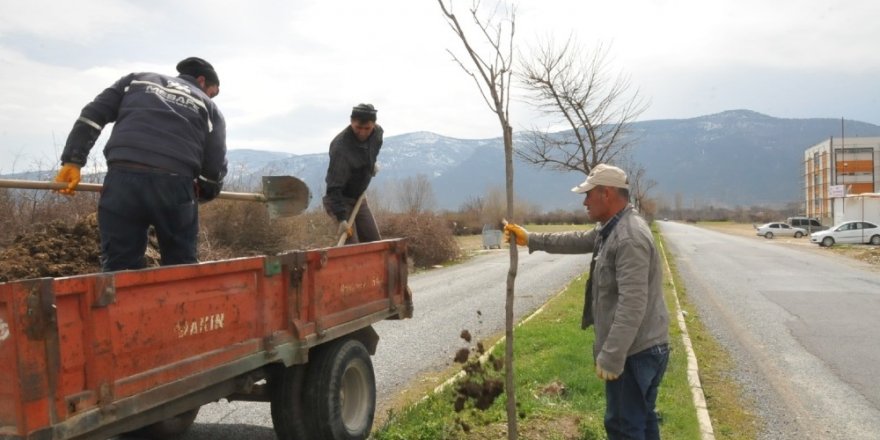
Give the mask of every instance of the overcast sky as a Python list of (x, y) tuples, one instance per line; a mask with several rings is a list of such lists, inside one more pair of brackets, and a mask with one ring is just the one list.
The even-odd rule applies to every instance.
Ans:
[[(324, 152), (333, 136), (347, 124), (350, 107), (360, 102), (374, 103), (387, 136), (417, 131), (429, 131), (456, 138), (488, 138), (500, 136), (498, 121), (482, 101), (472, 80), (452, 61), (447, 48), (461, 55), (461, 44), (447, 26), (435, 0), (343, 0), (225, 1), (221, 0), (151, 1), (90, 0), (86, 1), (0, 0), (0, 173), (55, 167), (69, 130), (84, 105), (120, 77), (135, 70), (175, 74), (174, 65), (187, 56), (202, 56), (215, 66), (221, 81), (221, 93), (215, 100), (228, 120), (228, 148), (252, 148), (301, 154)], [(611, 69), (629, 74), (632, 83), (651, 104), (641, 120), (694, 117), (734, 109), (749, 109), (773, 116), (790, 118), (841, 117), (880, 124), (880, 58), (878, 54), (880, 3), (875, 0), (660, 0), (654, 1), (522, 0), (517, 3), (515, 43), (522, 52), (546, 38), (566, 39), (570, 34), (588, 49), (600, 42), (610, 46)], [(516, 100), (510, 111), (515, 131), (552, 122), (536, 120), (527, 105)], [(454, 11), (464, 17), (470, 1), (454, 0)], [(109, 135), (108, 128), (90, 158), (101, 157), (100, 147)]]

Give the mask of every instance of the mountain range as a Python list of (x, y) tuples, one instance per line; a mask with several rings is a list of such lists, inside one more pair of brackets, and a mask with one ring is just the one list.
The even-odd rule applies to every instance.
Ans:
[[(632, 135), (637, 139), (631, 152), (632, 160), (646, 169), (646, 179), (657, 182), (648, 195), (670, 205), (677, 196), (689, 207), (779, 206), (803, 201), (803, 150), (831, 137), (840, 138), (842, 120), (829, 118), (803, 119), (782, 119), (747, 110), (733, 110), (695, 118), (645, 121), (632, 123)], [(383, 183), (418, 175), (425, 175), (431, 183), (438, 209), (457, 209), (467, 200), (485, 195), (489, 189), (505, 187), (503, 139), (458, 139), (427, 132), (415, 132), (385, 138), (379, 158), (381, 168), (372, 185), (381, 189)], [(324, 189), (323, 179), (329, 159), (327, 153), (299, 155), (253, 150), (229, 150), (230, 173), (248, 181), (261, 175), (286, 174), (300, 177), (310, 186), (314, 195), (313, 203), (318, 203)], [(566, 173), (540, 169), (515, 159), (514, 184), (517, 198), (532, 203), (544, 210), (580, 208), (582, 199), (568, 190), (583, 181), (585, 175), (575, 172)], [(880, 126), (863, 122), (846, 120), (844, 127), (846, 137), (880, 136)], [(527, 138), (515, 135), (515, 148)]]
[[(630, 153), (632, 161), (646, 169), (645, 179), (657, 182), (647, 195), (670, 207), (677, 198), (690, 208), (752, 206), (780, 207), (794, 203), (803, 204), (803, 156), (806, 149), (831, 137), (837, 142), (841, 135), (841, 120), (832, 118), (792, 119), (777, 118), (748, 110), (733, 110), (694, 118), (641, 121), (633, 123), (631, 133), (635, 141)], [(438, 209), (459, 209), (464, 202), (486, 195), (490, 190), (503, 190), (505, 180), (502, 138), (480, 139), (458, 139), (428, 132), (414, 132), (385, 138), (379, 158), (381, 169), (371, 184), (371, 188), (390, 188), (393, 182), (423, 174), (431, 184)], [(320, 204), (329, 157), (327, 153), (299, 155), (250, 149), (228, 150), (230, 189), (258, 188), (261, 175), (292, 175), (303, 179), (313, 191), (313, 204)], [(514, 186), (517, 199), (526, 201), (546, 211), (557, 209), (581, 209), (582, 197), (570, 193), (570, 188), (582, 182), (585, 176), (577, 172), (560, 172), (537, 168), (515, 158)], [(880, 126), (847, 119), (843, 127), (846, 138), (880, 136)], [(50, 180), (50, 172), (42, 171), (3, 176), (14, 179)], [(515, 149), (530, 137), (521, 132), (514, 135)]]

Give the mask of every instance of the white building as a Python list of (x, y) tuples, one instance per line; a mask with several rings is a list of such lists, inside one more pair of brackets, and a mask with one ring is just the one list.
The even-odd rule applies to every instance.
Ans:
[(880, 137), (858, 137), (837, 139), (833, 137), (807, 149), (804, 154), (804, 170), (805, 212), (808, 217), (817, 217), (824, 224), (832, 224), (835, 219), (833, 199), (850, 195), (880, 192), (878, 181), (880, 174)]

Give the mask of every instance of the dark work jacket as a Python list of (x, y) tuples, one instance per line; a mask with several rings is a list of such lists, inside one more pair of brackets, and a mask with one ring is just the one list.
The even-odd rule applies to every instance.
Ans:
[[(195, 78), (188, 75), (175, 77), (154, 73), (132, 73), (123, 77), (85, 106), (67, 141), (61, 158), (62, 162), (70, 162), (84, 165), (94, 141), (107, 123), (115, 122), (113, 129), (103, 151), (108, 164), (118, 161), (133, 162), (192, 177), (202, 175), (211, 180), (221, 181), (226, 173), (226, 130), (224, 117), (214, 103), (199, 87)], [(96, 131), (92, 140), (76, 134), (84, 123)]]
[(331, 141), (329, 153), (330, 159), (325, 181), (327, 190), (324, 200), (325, 206), (336, 219), (341, 221), (346, 219), (355, 200), (366, 191), (373, 176), (377, 157), (383, 143), (383, 128), (377, 124), (373, 132), (366, 141), (360, 143), (349, 125)]

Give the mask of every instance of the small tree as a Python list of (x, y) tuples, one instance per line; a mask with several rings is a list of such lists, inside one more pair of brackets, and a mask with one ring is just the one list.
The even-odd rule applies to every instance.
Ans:
[[(481, 54), (471, 44), (457, 17), (442, 0), (437, 1), (449, 26), (462, 42), (468, 57), (473, 62), (473, 69), (466, 68), (463, 62), (450, 51), (453, 58), (474, 80), (487, 106), (497, 117), (503, 133), (505, 156), (507, 210), (508, 218), (513, 218), (514, 208), (513, 181), (513, 145), (512, 130), (509, 117), (510, 85), (512, 77), (513, 43), (515, 24), (515, 13), (513, 9), (507, 9), (507, 15), (499, 20), (494, 13), (483, 19), (479, 14), (480, 9), (479, 1), (474, 1), (469, 11), (475, 25), (490, 48), (487, 53)], [(518, 253), (515, 240), (510, 240), (510, 263), (507, 280), (505, 316), (506, 314), (505, 385), (507, 396), (506, 408), (507, 412), (508, 439), (517, 439), (517, 418), (513, 361), (513, 320), (514, 286), (518, 262)], [(499, 1), (495, 10), (502, 6)]]
[(413, 214), (418, 214), (426, 211), (433, 210), (436, 201), (431, 182), (425, 174), (419, 174), (413, 177), (407, 177), (400, 181), (397, 188), (396, 195), (398, 211), (402, 213)]
[(634, 206), (643, 214), (649, 217), (647, 210), (648, 205), (655, 206), (648, 197), (648, 193), (652, 188), (656, 186), (657, 182), (647, 178), (645, 169), (641, 165), (627, 170), (628, 177), (630, 184), (630, 193)]

